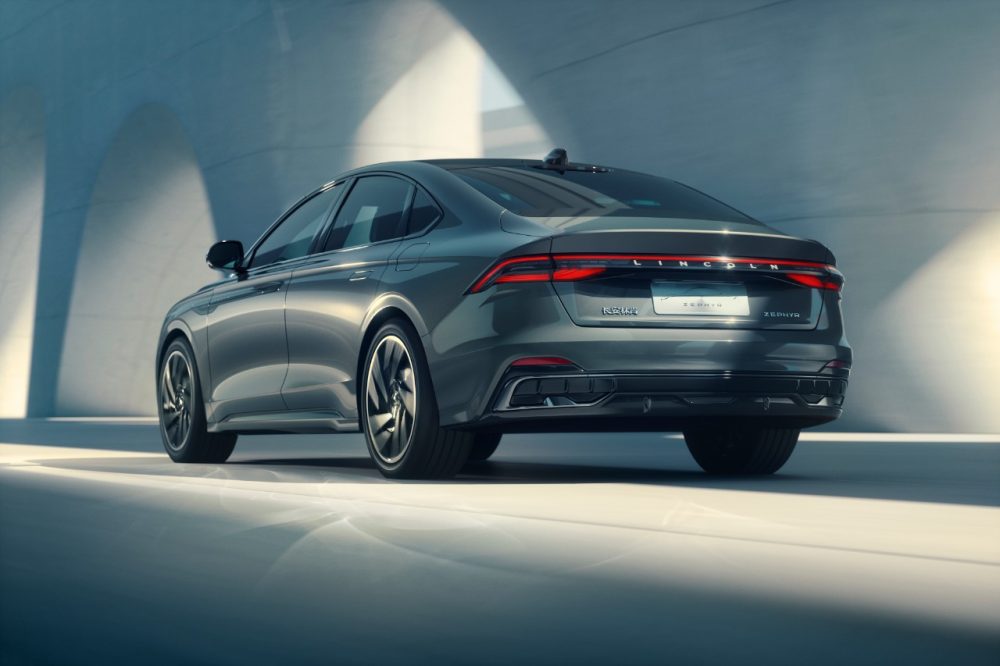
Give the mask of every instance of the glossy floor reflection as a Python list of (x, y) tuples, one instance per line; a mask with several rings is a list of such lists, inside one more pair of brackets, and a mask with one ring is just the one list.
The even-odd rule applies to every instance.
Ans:
[(132, 661), (220, 663), (414, 662), (429, 663), (686, 663), (690, 662), (823, 663), (908, 662), (996, 663), (1000, 638), (1000, 438), (956, 441), (804, 441), (782, 474), (770, 479), (715, 479), (698, 473), (678, 439), (652, 435), (522, 436), (505, 439), (495, 461), (470, 467), (468, 473), (451, 482), (387, 482), (371, 467), (359, 436), (244, 438), (227, 465), (174, 465), (160, 452), (155, 428), (142, 424), (0, 422), (0, 635), (5, 663)]

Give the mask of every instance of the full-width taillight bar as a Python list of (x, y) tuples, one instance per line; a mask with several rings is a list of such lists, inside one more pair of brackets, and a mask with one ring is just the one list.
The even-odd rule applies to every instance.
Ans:
[(783, 259), (687, 255), (564, 253), (547, 255), (529, 255), (502, 259), (490, 267), (469, 289), (469, 293), (480, 292), (495, 284), (509, 283), (578, 281), (598, 276), (612, 269), (645, 268), (662, 268), (722, 270), (740, 270), (769, 272), (780, 275), (802, 286), (821, 289), (838, 290), (843, 286), (843, 277), (834, 266), (819, 262)]

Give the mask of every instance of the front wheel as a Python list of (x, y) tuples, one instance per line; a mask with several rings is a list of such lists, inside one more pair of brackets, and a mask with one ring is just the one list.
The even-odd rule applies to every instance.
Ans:
[(707, 472), (713, 474), (746, 475), (763, 475), (772, 474), (780, 469), (790, 457), (797, 443), (800, 430), (788, 428), (743, 427), (738, 425), (700, 428), (684, 431), (684, 437), (689, 450), (697, 463)]
[(221, 463), (226, 461), (234, 449), (237, 438), (235, 433), (208, 433), (204, 405), (200, 392), (197, 366), (192, 349), (185, 339), (177, 338), (170, 343), (164, 351), (158, 379), (158, 392), (160, 432), (164, 447), (174, 462), (203, 463)]
[(371, 457), (384, 476), (395, 478), (446, 478), (455, 475), (467, 461), (474, 437), (473, 433), (440, 428), (436, 399), (424, 353), (417, 334), (407, 322), (394, 320), (385, 324), (378, 332), (367, 349), (359, 397), (359, 414)]

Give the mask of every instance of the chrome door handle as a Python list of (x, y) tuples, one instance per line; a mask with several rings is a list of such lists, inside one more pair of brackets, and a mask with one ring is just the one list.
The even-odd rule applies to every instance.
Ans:
[(256, 287), (256, 292), (259, 294), (264, 294), (278, 291), (283, 287), (283, 283), (279, 281), (275, 282), (271, 282), (260, 285)]
[(353, 272), (349, 277), (349, 281), (359, 281), (367, 279), (372, 271), (370, 268), (365, 270), (358, 270)]

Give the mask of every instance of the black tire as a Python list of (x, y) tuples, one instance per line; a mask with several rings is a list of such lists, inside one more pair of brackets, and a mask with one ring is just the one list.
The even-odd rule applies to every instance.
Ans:
[(485, 461), (491, 457), (498, 447), (502, 437), (502, 433), (495, 433), (484, 432), (480, 433), (476, 433), (470, 451), (468, 462), (480, 462)]
[(766, 475), (775, 473), (787, 462), (797, 443), (800, 430), (788, 428), (767, 428), (734, 425), (687, 430), (683, 433), (689, 450), (697, 463), (708, 473), (732, 475)]
[(468, 458), (474, 439), (473, 433), (440, 428), (436, 399), (424, 352), (417, 333), (407, 321), (391, 320), (380, 328), (366, 349), (362, 373), (357, 383), (359, 417), (371, 457), (382, 474), (391, 478), (449, 478), (459, 472)]
[(185, 338), (175, 338), (164, 351), (157, 377), (157, 395), (161, 438), (166, 451), (175, 462), (194, 463), (222, 463), (226, 461), (235, 447), (237, 435), (233, 433), (208, 433), (207, 428), (204, 403), (202, 399), (197, 365), (190, 345)]

